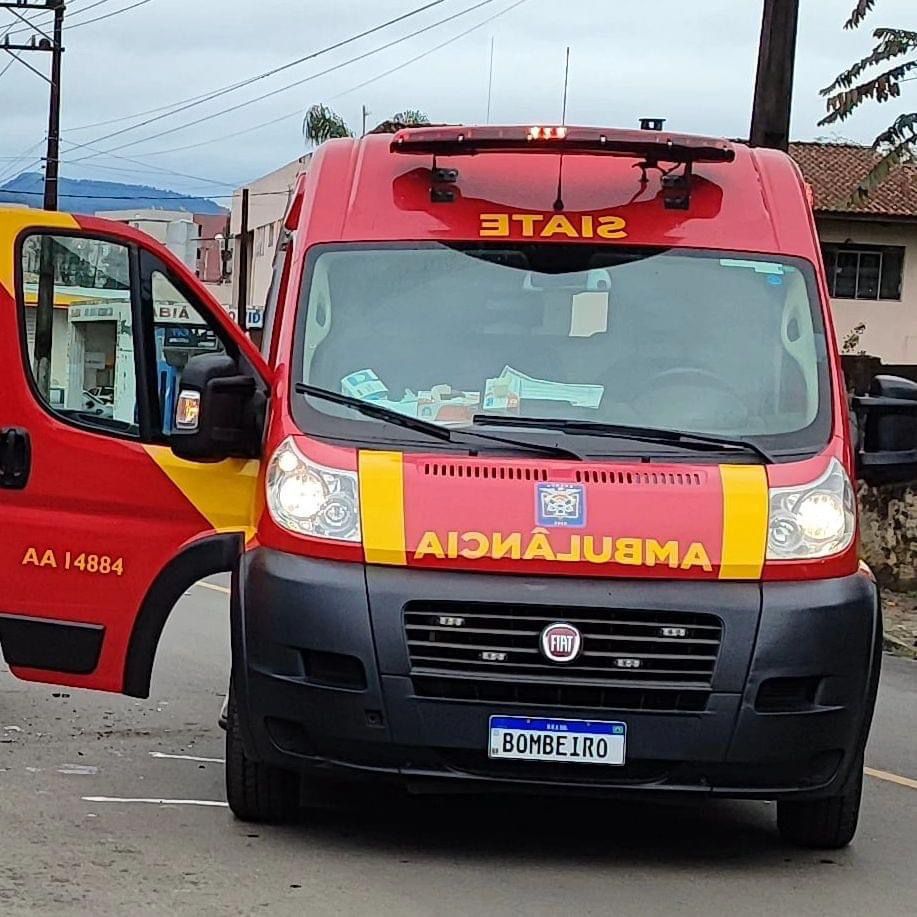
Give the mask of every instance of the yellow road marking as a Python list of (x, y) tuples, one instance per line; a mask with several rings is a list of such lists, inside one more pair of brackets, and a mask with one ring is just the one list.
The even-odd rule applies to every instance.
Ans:
[(913, 789), (917, 790), (917, 780), (892, 773), (867, 767), (863, 768), (865, 774), (874, 778), (893, 783)]
[(199, 587), (226, 594), (230, 594), (231, 590), (230, 588), (220, 585), (202, 581), (195, 584)]

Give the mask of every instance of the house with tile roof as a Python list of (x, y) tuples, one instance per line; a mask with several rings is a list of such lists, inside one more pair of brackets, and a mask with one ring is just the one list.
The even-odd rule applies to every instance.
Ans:
[(917, 364), (917, 164), (901, 165), (862, 203), (851, 203), (853, 193), (877, 159), (871, 148), (846, 143), (792, 143), (790, 151), (813, 190), (816, 220), (824, 254), (838, 336), (843, 349), (849, 353), (866, 353), (892, 365)]

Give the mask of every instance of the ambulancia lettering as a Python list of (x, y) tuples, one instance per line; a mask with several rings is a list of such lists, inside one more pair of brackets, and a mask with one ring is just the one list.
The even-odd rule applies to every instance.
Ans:
[(426, 531), (420, 537), (413, 554), (415, 561), (426, 558), (445, 559), (542, 560), (568, 563), (615, 564), (637, 567), (665, 566), (674, 569), (688, 570), (696, 568), (709, 572), (713, 569), (708, 550), (702, 542), (683, 543), (679, 541), (575, 534), (566, 535), (564, 528), (551, 532), (541, 526), (526, 534), (519, 532), (468, 532), (448, 531), (442, 536), (434, 531)]

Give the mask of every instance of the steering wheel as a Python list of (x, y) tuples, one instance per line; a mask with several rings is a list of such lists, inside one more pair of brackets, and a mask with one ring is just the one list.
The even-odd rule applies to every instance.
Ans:
[[(709, 416), (698, 418), (707, 421), (726, 421), (730, 424), (740, 425), (749, 419), (750, 412), (748, 406), (740, 394), (720, 376), (709, 370), (693, 367), (675, 367), (656, 374), (646, 382), (646, 392), (635, 400), (639, 402), (646, 397), (650, 397), (657, 406), (659, 390), (672, 389), (685, 394), (686, 398), (674, 399), (673, 407), (680, 407), (684, 411), (699, 407)], [(714, 392), (713, 404), (707, 403), (698, 404), (696, 397), (690, 397), (689, 390), (699, 388)]]

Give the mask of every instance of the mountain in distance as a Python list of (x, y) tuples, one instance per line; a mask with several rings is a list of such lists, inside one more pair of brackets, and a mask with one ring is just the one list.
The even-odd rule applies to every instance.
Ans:
[[(113, 210), (150, 209), (180, 211), (199, 214), (226, 214), (226, 209), (214, 201), (203, 197), (190, 197), (179, 192), (147, 186), (88, 179), (59, 178), (58, 207), (61, 211), (89, 214)], [(40, 209), (43, 201), (44, 174), (26, 171), (0, 187), (0, 205), (18, 204)]]

